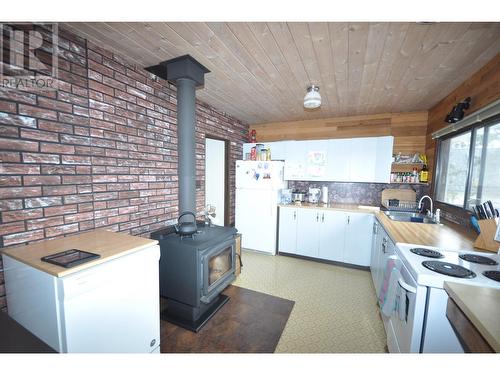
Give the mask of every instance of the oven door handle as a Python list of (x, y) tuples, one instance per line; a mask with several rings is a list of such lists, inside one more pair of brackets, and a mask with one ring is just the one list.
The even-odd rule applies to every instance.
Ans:
[(416, 288), (408, 284), (400, 278), (398, 278), (398, 282), (399, 286), (408, 292), (411, 293), (415, 294), (417, 292)]

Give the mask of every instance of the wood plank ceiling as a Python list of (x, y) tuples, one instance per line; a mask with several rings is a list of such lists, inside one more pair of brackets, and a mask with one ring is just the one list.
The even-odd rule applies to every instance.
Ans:
[[(249, 124), (381, 113), (426, 110), (430, 108), (500, 52), (500, 23), (437, 23), (431, 24), (409, 23), (214, 23), (210, 22), (176, 23), (119, 23), (67, 23), (61, 24), (71, 31), (111, 50), (132, 62), (145, 67), (185, 54), (191, 55), (212, 71), (206, 77), (205, 88), (196, 92), (199, 99)], [(318, 110), (304, 110), (303, 97), (309, 84), (319, 85), (323, 105)]]

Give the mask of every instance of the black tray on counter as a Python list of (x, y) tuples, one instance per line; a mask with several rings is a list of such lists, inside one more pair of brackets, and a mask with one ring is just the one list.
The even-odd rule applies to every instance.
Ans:
[(86, 251), (75, 249), (72, 249), (64, 251), (58, 253), (42, 257), (41, 259), (42, 261), (57, 265), (65, 268), (69, 268), (100, 258), (100, 254), (91, 253)]

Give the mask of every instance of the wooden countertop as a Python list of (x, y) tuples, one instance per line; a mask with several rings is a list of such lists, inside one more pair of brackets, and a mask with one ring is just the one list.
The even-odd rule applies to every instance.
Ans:
[(469, 236), (464, 232), (457, 228), (456, 229), (449, 225), (439, 224), (429, 224), (410, 222), (404, 222), (394, 221), (388, 218), (384, 212), (375, 213), (377, 218), (384, 227), (391, 238), (396, 243), (404, 243), (438, 247), (443, 249), (458, 250), (474, 250), (473, 243), (474, 239)]
[(372, 213), (378, 212), (380, 209), (379, 207), (371, 206), (366, 206), (355, 204), (338, 204), (340, 203), (327, 204), (317, 203), (319, 204), (307, 203), (303, 203), (299, 204), (281, 204), (277, 206), (282, 207), (290, 207), (312, 209), (337, 210), (338, 211), (361, 212)]
[[(18, 246), (2, 250), (1, 253), (11, 257), (26, 264), (57, 277), (61, 277), (134, 252), (148, 247), (157, 244), (158, 241), (126, 234), (113, 232), (102, 230), (96, 230), (71, 236), (58, 238), (24, 246)], [(81, 250), (87, 251), (101, 255), (98, 259), (67, 269), (66, 268), (41, 261), (41, 257), (49, 255), (74, 248)]]
[(450, 297), (457, 305), (491, 347), (498, 353), (500, 350), (500, 322), (499, 318), (500, 306), (500, 289), (474, 286), (459, 283), (445, 282), (444, 287)]

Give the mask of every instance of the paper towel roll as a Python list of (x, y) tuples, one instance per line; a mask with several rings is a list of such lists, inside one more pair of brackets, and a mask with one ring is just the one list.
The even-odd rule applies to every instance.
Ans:
[(327, 204), (328, 202), (328, 188), (327, 186), (323, 186), (321, 192), (321, 202)]

